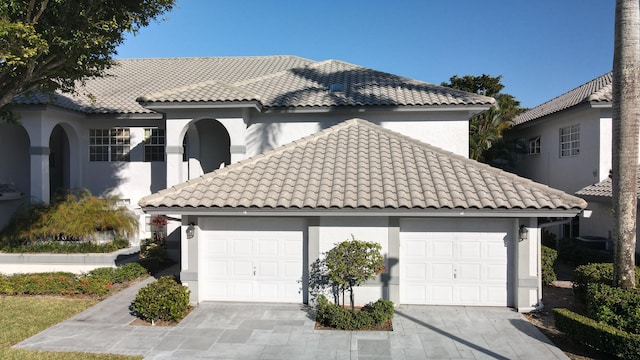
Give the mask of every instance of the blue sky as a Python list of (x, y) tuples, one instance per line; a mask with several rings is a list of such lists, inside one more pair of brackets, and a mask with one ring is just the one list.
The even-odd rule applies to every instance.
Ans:
[(118, 49), (118, 58), (278, 55), (294, 55), (315, 60), (335, 59), (436, 84), (446, 81), (453, 75), (503, 75), (504, 92), (514, 95), (526, 107), (533, 107), (611, 70), (612, 65), (615, 0), (484, 0), (394, 0), (314, 0), (178, 0), (176, 8), (165, 16), (166, 20), (153, 24), (127, 39)]

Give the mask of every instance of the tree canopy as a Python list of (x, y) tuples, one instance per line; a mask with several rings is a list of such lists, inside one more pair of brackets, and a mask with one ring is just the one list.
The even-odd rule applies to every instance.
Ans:
[(520, 102), (516, 100), (514, 96), (501, 92), (505, 86), (501, 83), (502, 75), (494, 76), (483, 74), (478, 76), (466, 75), (460, 77), (456, 74), (450, 78), (449, 83), (443, 81), (440, 85), (473, 93), (496, 98), (496, 105), (470, 119), (470, 136), (469, 140), (470, 150), (469, 157), (475, 160), (482, 161), (501, 168), (509, 169), (511, 161), (510, 157), (516, 150), (518, 144), (505, 142), (502, 136), (504, 131), (511, 127), (513, 118), (524, 111), (520, 106)]
[(173, 8), (174, 0), (4, 0), (0, 4), (0, 110), (6, 120), (8, 113), (7, 106), (15, 96), (31, 92), (39, 92), (50, 93), (57, 90), (65, 92), (74, 92), (76, 83), (92, 78), (104, 76), (105, 70), (114, 64), (112, 56), (116, 54), (116, 47), (122, 43), (127, 32), (135, 33)]

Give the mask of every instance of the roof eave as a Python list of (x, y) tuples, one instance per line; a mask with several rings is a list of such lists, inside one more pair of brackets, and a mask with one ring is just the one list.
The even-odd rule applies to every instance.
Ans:
[(218, 109), (249, 108), (254, 109), (261, 113), (262, 109), (262, 104), (258, 101), (195, 101), (191, 102), (139, 102), (142, 107), (155, 111), (186, 109)]
[(366, 208), (358, 209), (308, 209), (292, 208), (288, 209), (258, 208), (210, 208), (200, 207), (196, 208), (190, 207), (142, 207), (143, 211), (151, 215), (160, 214), (174, 214), (200, 216), (294, 216), (302, 217), (313, 216), (331, 216), (346, 215), (364, 217), (457, 217), (481, 218), (496, 217), (518, 218), (525, 217), (573, 217), (581, 212), (583, 208), (559, 209), (378, 209)]
[(487, 110), (493, 105), (489, 104), (483, 105), (477, 104), (472, 105), (387, 105), (355, 105), (333, 106), (307, 106), (285, 107), (265, 107), (262, 113), (326, 113), (339, 111), (343, 110), (348, 111), (368, 112), (375, 111), (408, 112), (421, 112), (430, 111), (434, 112), (455, 111), (467, 111), (473, 114), (479, 112)]

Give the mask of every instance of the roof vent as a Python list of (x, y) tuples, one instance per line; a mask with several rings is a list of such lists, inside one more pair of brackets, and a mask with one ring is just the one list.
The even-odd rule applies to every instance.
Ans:
[(329, 92), (332, 93), (341, 93), (345, 92), (345, 89), (346, 87), (344, 83), (331, 83), (329, 87)]

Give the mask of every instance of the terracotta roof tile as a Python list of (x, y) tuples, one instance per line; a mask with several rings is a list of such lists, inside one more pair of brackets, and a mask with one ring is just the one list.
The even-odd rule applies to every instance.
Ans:
[(292, 143), (143, 198), (139, 204), (146, 208), (161, 207), (302, 209), (428, 209), (580, 209), (587, 206), (582, 199), (426, 144), (359, 119), (353, 119)]

